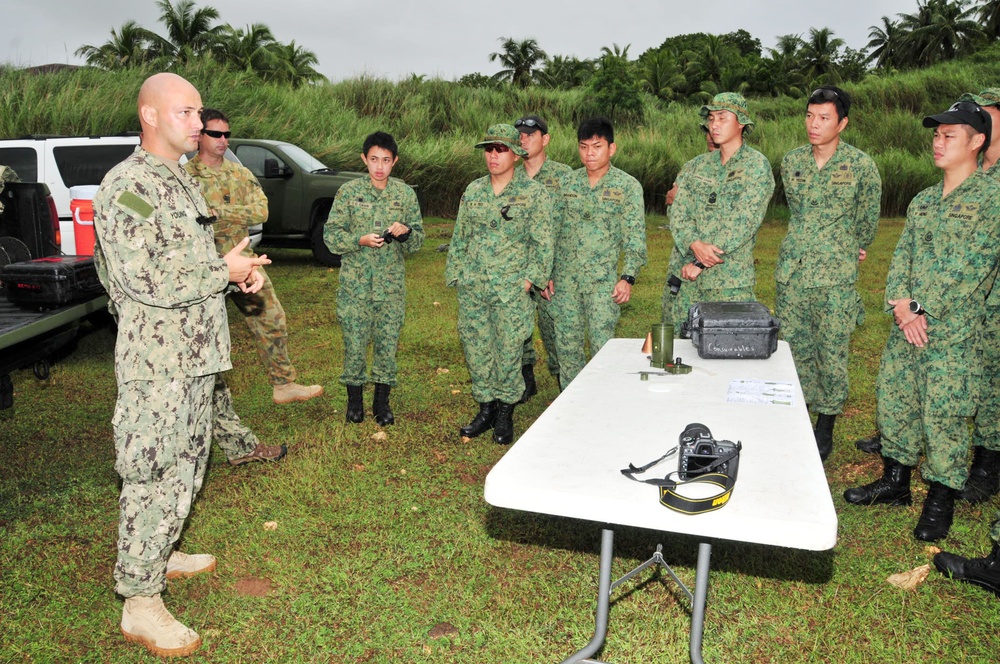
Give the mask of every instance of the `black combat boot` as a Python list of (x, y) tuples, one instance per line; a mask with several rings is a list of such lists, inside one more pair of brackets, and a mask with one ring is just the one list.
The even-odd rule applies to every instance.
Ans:
[(346, 387), (348, 396), (348, 400), (346, 412), (346, 421), (354, 423), (361, 423), (364, 419), (363, 396), (363, 386), (347, 385)]
[(524, 380), (525, 388), (521, 398), (518, 403), (522, 404), (527, 402), (531, 397), (537, 394), (537, 385), (533, 369), (533, 365), (529, 364), (524, 364), (521, 368), (521, 372)]
[(915, 538), (922, 541), (932, 542), (942, 539), (947, 535), (953, 520), (954, 504), (957, 490), (936, 482), (931, 482), (922, 510), (921, 514), (913, 533)]
[(374, 389), (373, 412), (376, 422), (379, 426), (385, 426), (394, 424), (394, 416), (389, 404), (389, 397), (391, 390), (391, 386), (383, 383), (376, 383)]
[(1000, 452), (992, 450), (979, 446), (974, 446), (973, 462), (965, 485), (959, 494), (960, 498), (972, 504), (976, 504), (984, 502), (1000, 491)]
[(509, 404), (502, 402), (498, 402), (498, 406), (493, 437), (495, 443), (502, 445), (508, 445), (513, 442), (514, 435), (513, 412), (516, 404)]
[(835, 422), (837, 416), (833, 415), (819, 414), (817, 419), (816, 426), (814, 433), (821, 460), (825, 462), (833, 450), (833, 434)]
[(871, 483), (858, 487), (847, 489), (844, 493), (844, 498), (847, 502), (858, 505), (886, 504), (894, 506), (901, 506), (910, 505), (912, 501), (909, 485), (911, 478), (912, 467), (906, 466), (892, 458), (883, 456), (884, 473), (882, 477)]
[(881, 441), (881, 434), (877, 430), (874, 435), (868, 438), (859, 439), (854, 443), (857, 449), (862, 452), (872, 454), (879, 454), (882, 448)]
[(494, 400), (489, 402), (479, 403), (480, 408), (479, 412), (468, 425), (460, 429), (461, 437), (472, 438), (476, 437), (493, 428), (497, 417), (498, 402)]
[(994, 543), (990, 554), (984, 558), (976, 559), (965, 558), (952, 553), (942, 552), (937, 554), (933, 560), (936, 568), (942, 573), (951, 578), (976, 585), (992, 592), (1000, 598), (1000, 545)]

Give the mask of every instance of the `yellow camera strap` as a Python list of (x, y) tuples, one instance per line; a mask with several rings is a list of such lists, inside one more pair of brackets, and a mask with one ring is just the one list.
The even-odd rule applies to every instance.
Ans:
[[(629, 463), (629, 467), (620, 471), (624, 475), (634, 481), (653, 485), (659, 487), (659, 502), (666, 507), (684, 514), (699, 514), (718, 510), (728, 503), (737, 479), (740, 453), (742, 445), (738, 441), (735, 450), (720, 457), (705, 467), (704, 471), (710, 471), (726, 463), (727, 472), (704, 472), (686, 480), (673, 479), (677, 471), (670, 473), (663, 479), (638, 479), (635, 475), (643, 473), (678, 452), (676, 447), (654, 461), (639, 467)], [(721, 491), (710, 496), (699, 498), (691, 498), (678, 493), (678, 488), (697, 483), (707, 483), (718, 487)]]

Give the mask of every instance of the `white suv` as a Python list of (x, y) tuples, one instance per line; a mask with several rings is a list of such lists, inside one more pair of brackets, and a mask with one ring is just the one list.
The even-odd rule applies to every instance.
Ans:
[[(137, 133), (114, 136), (76, 137), (33, 136), (19, 139), (0, 140), (0, 164), (11, 166), (23, 182), (42, 182), (47, 185), (55, 202), (59, 219), (62, 254), (76, 255), (73, 215), (70, 206), (70, 187), (86, 185), (99, 185), (105, 174), (115, 165), (130, 155), (139, 141)], [(251, 246), (255, 246), (260, 242), (263, 226), (257, 225), (250, 228)], [(228, 152), (226, 158), (237, 159)]]

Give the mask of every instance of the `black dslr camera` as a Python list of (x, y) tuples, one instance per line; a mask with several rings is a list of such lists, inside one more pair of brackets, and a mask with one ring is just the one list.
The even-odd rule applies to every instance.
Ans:
[(730, 467), (734, 470), (738, 460), (739, 445), (727, 440), (715, 440), (707, 426), (699, 423), (691, 423), (685, 427), (679, 438), (679, 447), (678, 474), (680, 479), (685, 480), (708, 473), (730, 474)]
[(384, 243), (388, 244), (392, 242), (396, 239), (394, 235), (393, 236), (387, 228), (379, 237), (384, 241)]

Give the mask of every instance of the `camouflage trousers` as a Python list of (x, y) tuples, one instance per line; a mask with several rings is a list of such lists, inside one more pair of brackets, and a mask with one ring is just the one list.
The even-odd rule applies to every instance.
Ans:
[(521, 361), (524, 340), (531, 328), (534, 304), (528, 294), (522, 292), (510, 302), (503, 302), (496, 293), (458, 286), (458, 331), (472, 383), (472, 396), (479, 404), (497, 400), (510, 404), (518, 402), (524, 392), (524, 381), (521, 372)]
[[(550, 309), (551, 303), (535, 291), (531, 294), (536, 306), (538, 327), (547, 357), (547, 366), (551, 375), (558, 376), (560, 372), (555, 342), (555, 325)], [(522, 357), (522, 365), (534, 365), (538, 359), (534, 344), (533, 328), (532, 333), (525, 339)]]
[(617, 323), (620, 316), (620, 306), (613, 301), (610, 289), (587, 291), (564, 288), (560, 290), (557, 285), (550, 307), (555, 323), (556, 344), (560, 367), (560, 385), (563, 390), (576, 377), (587, 363), (587, 344), (588, 340), (591, 355), (596, 354), (608, 340), (614, 337)]
[(166, 583), (166, 564), (202, 484), (208, 460), (212, 422), (212, 394), (215, 375), (151, 381), (131, 381), (120, 385), (113, 421), (116, 451), (115, 468), (122, 480), (117, 560), (114, 570), (117, 593), (125, 597), (154, 595), (164, 590)]
[(243, 424), (235, 411), (231, 393), (221, 373), (216, 374), (212, 399), (213, 413), (212, 440), (217, 442), (226, 455), (227, 459), (236, 459), (250, 454), (260, 442), (248, 426)]
[(797, 286), (793, 282), (788, 284), (777, 283), (775, 314), (780, 318), (782, 336), (789, 343), (807, 405), (814, 412), (827, 415), (840, 415), (849, 393), (848, 360), (851, 335), (857, 325), (863, 322), (863, 306), (854, 286), (837, 286), (806, 288)]
[(982, 365), (985, 384), (974, 422), (973, 437), (973, 445), (1000, 452), (1000, 310), (991, 308), (984, 323), (981, 350)]
[[(340, 382), (345, 385), (362, 386), (369, 382), (382, 383), (392, 386), (397, 384), (397, 363), (396, 358), (399, 338), (405, 315), (405, 293), (391, 299), (375, 300), (345, 296), (342, 291), (338, 297), (337, 314), (341, 326), (344, 350), (344, 362)], [(372, 348), (372, 364), (370, 378), (367, 372), (366, 358), (369, 344)]]
[(975, 361), (976, 344), (971, 342), (955, 344), (953, 348), (933, 349), (934, 339), (922, 349), (908, 343), (900, 331), (893, 329), (890, 333), (882, 358), (876, 385), (877, 395), (877, 423), (882, 436), (882, 454), (908, 466), (916, 466), (923, 453), (925, 460), (921, 467), (923, 478), (957, 489), (963, 488), (967, 478), (970, 440), (969, 426), (979, 394), (979, 376)]
[(268, 276), (262, 267), (257, 267), (259, 271), (264, 274), (264, 285), (258, 293), (249, 294), (238, 291), (231, 293), (230, 297), (244, 317), (255, 342), (261, 360), (267, 370), (272, 385), (280, 385), (295, 382), (296, 372), (289, 358), (287, 322), (286, 316)]
[(675, 336), (680, 336), (683, 324), (687, 322), (689, 309), (694, 304), (701, 302), (739, 301), (751, 301), (755, 299), (752, 286), (724, 289), (701, 289), (696, 279), (694, 282), (688, 281), (683, 281), (677, 296), (670, 292), (669, 284), (665, 284), (661, 302), (662, 312), (661, 322), (674, 324)]

